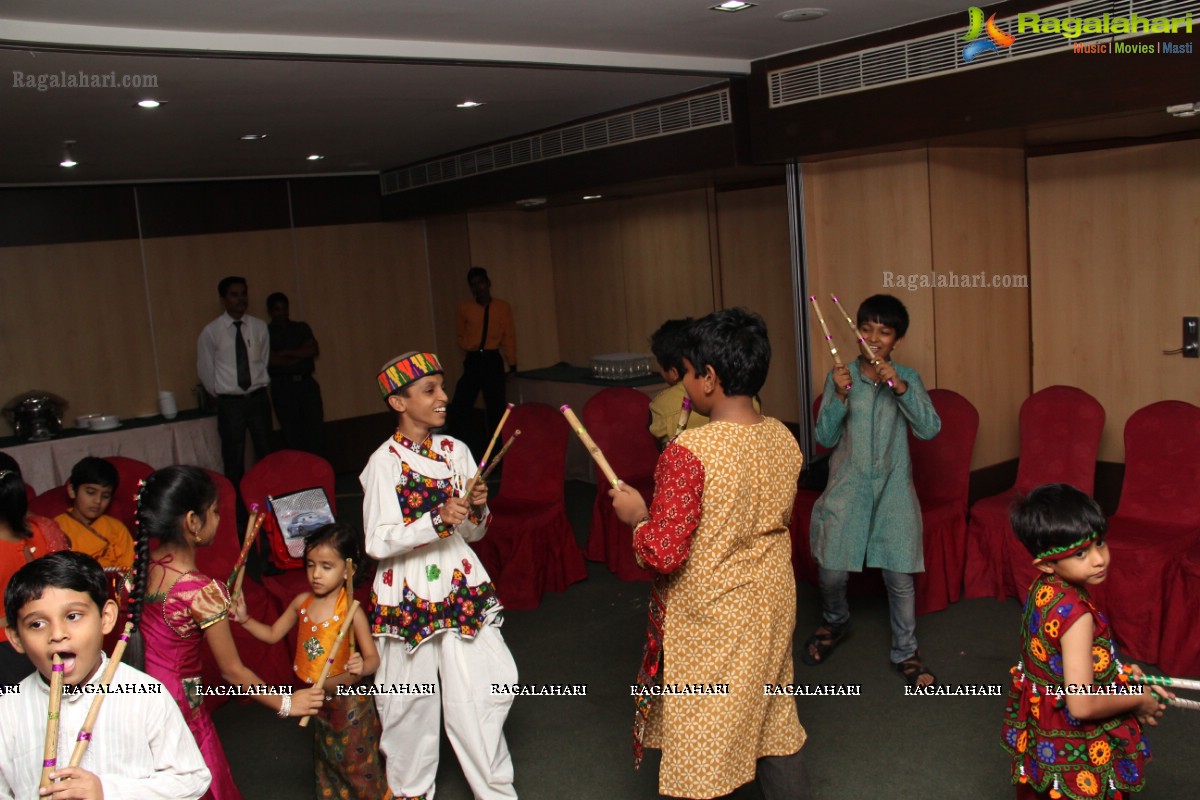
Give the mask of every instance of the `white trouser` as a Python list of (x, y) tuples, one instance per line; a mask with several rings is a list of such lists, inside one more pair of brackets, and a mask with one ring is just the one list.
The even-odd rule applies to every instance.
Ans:
[(439, 755), (440, 721), (443, 711), (447, 734), (476, 800), (494, 800), (517, 797), (513, 784), (513, 764), (502, 730), (514, 697), (510, 694), (492, 694), (492, 684), (512, 684), (518, 681), (516, 665), (498, 629), (488, 624), (472, 639), (463, 639), (451, 631), (438, 634), (410, 653), (399, 639), (388, 637), (376, 638), (381, 660), (375, 683), (382, 685), (436, 684), (441, 695), (381, 694), (376, 697), (382, 729), (380, 748), (385, 757), (389, 790), (398, 798), (434, 798)]

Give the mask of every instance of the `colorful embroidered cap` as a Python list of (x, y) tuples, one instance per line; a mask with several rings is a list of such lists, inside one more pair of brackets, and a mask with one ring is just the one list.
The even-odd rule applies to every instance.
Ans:
[(435, 353), (410, 352), (390, 360), (378, 374), (377, 379), (382, 395), (386, 398), (395, 391), (428, 375), (445, 373)]
[(1044, 560), (1055, 561), (1064, 559), (1085, 549), (1093, 543), (1099, 536), (1098, 531), (1088, 531), (1081, 539), (1064, 546), (1049, 549), (1038, 554), (1035, 558), (1038, 560)]

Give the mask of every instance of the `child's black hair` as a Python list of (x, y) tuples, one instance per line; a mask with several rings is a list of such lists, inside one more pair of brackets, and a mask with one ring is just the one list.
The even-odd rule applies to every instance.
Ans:
[(876, 322), (894, 330), (898, 339), (903, 338), (907, 331), (909, 324), (909, 318), (907, 310), (901, 301), (892, 295), (878, 294), (869, 297), (861, 303), (857, 313), (857, 324), (860, 328), (865, 322)]
[(115, 466), (105, 459), (92, 456), (87, 456), (75, 464), (71, 471), (69, 481), (72, 488), (77, 492), (83, 484), (95, 484), (115, 491), (119, 485), (119, 474)]
[(13, 457), (6, 453), (0, 452), (0, 520), (7, 524), (14, 534), (22, 538), (29, 538), (33, 533), (27, 528), (26, 518), (28, 510), (28, 498), (19, 466)]
[(661, 367), (664, 371), (674, 369), (682, 375), (683, 369), (682, 358), (687, 339), (687, 333), (694, 320), (690, 317), (682, 319), (667, 320), (650, 336), (650, 346), (653, 354)]
[(1096, 501), (1070, 484), (1056, 483), (1038, 486), (1027, 495), (1014, 503), (1010, 511), (1010, 519), (1014, 532), (1031, 555), (1035, 556), (1050, 549), (1067, 546), (1079, 540), (1092, 531), (1102, 535), (1107, 529), (1107, 520)]
[(217, 488), (203, 468), (178, 464), (155, 471), (141, 485), (137, 494), (136, 527), (136, 548), (129, 614), (135, 628), (139, 627), (144, 599), (149, 562), (149, 541), (156, 538), (160, 544), (180, 544), (185, 542), (184, 522), (188, 512), (194, 512), (202, 519), (206, 519), (208, 511), (217, 498)]
[(89, 555), (69, 550), (49, 554), (26, 564), (12, 576), (4, 592), (4, 602), (8, 628), (15, 631), (20, 612), (25, 605), (40, 598), (47, 587), (77, 591), (87, 594), (101, 610), (109, 598), (104, 571), (100, 564)]
[(328, 545), (338, 552), (342, 559), (351, 558), (356, 564), (360, 563), (362, 536), (351, 526), (344, 523), (334, 522), (322, 526), (307, 533), (304, 538), (304, 549), (305, 557), (314, 548), (321, 545)]
[(730, 308), (716, 311), (692, 323), (688, 330), (683, 355), (700, 375), (708, 365), (712, 367), (726, 395), (753, 396), (759, 392), (767, 376), (771, 352), (765, 321), (757, 314), (741, 308)]

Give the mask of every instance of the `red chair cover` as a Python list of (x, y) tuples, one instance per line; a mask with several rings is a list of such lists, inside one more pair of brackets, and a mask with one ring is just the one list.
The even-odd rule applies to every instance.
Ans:
[[(217, 486), (220, 521), (216, 536), (211, 544), (196, 550), (196, 568), (214, 580), (228, 581), (240, 552), (236, 518), (237, 499), (232, 483), (222, 474), (205, 470)], [(270, 645), (260, 642), (245, 631), (240, 624), (230, 622), (230, 626), (241, 660), (267, 683), (273, 685), (289, 685), (293, 683), (292, 652), (286, 641)], [(283, 607), (265, 588), (248, 575), (242, 583), (249, 615), (270, 625), (280, 614)], [(206, 645), (202, 650), (203, 681), (207, 685), (219, 685), (223, 683), (220, 671), (210, 650)], [(209, 696), (206, 700), (211, 711), (223, 703), (223, 698)]]
[(485, 537), (472, 545), (494, 582), (501, 600), (507, 609), (520, 610), (537, 608), (545, 591), (563, 591), (571, 584), (586, 578), (586, 566), (566, 514), (564, 489), (567, 436), (572, 435), (566, 421), (558, 411), (546, 404), (527, 403), (515, 407), (505, 425), (503, 433), (506, 439), (518, 428), (523, 433), (506, 456), (498, 495), (488, 501), (493, 518)]
[(933, 389), (928, 393), (941, 420), (941, 432), (931, 440), (919, 440), (909, 434), (909, 442), (914, 482), (922, 513), (925, 572), (915, 575), (916, 613), (920, 615), (943, 609), (961, 597), (966, 553), (966, 533), (971, 457), (979, 423), (979, 413), (966, 398), (956, 392), (945, 389)]
[[(335, 517), (337, 512), (334, 471), (328, 461), (310, 453), (294, 450), (280, 450), (265, 457), (248, 470), (241, 480), (241, 491), (243, 502), (248, 511), (254, 503), (261, 509), (266, 509), (266, 498), (318, 486), (324, 489)], [(276, 575), (263, 575), (262, 583), (285, 607), (296, 595), (310, 589), (303, 568), (288, 570)]]
[(70, 501), (65, 484), (40, 493), (29, 502), (28, 509), (29, 513), (53, 519), (60, 514), (67, 512), (70, 507)]
[(1169, 573), (1188, 550), (1200, 543), (1200, 411), (1200, 407), (1180, 401), (1161, 401), (1137, 410), (1125, 425), (1126, 466), (1118, 512), (1109, 520), (1108, 541), (1111, 558), (1107, 581), (1093, 588), (1093, 594), (1109, 616), (1119, 645), (1135, 659), (1157, 663), (1164, 632), (1163, 608), (1166, 602), (1166, 584)]
[(1039, 485), (1050, 483), (1068, 483), (1090, 495), (1093, 491), (1096, 456), (1105, 418), (1104, 409), (1091, 395), (1075, 387), (1051, 386), (1036, 392), (1023, 402), (1020, 411), (1020, 456), (1016, 485), (1003, 493), (978, 500), (971, 508), (967, 539), (967, 549), (964, 592), (968, 598), (1014, 596), (1023, 599), (1029, 585), (1038, 573), (1029, 554), (1016, 538), (1009, 520), (1009, 510), (1013, 502)]
[(138, 484), (155, 471), (153, 467), (139, 460), (120, 456), (107, 456), (103, 458), (116, 468), (119, 476), (119, 487), (113, 495), (107, 514), (121, 521), (132, 533), (135, 527), (136, 499), (139, 489)]
[[(650, 397), (626, 386), (602, 389), (589, 399), (582, 411), (584, 425), (620, 479), (640, 492), (648, 504), (651, 500), (654, 489), (653, 473), (658, 459), (657, 442), (648, 429)], [(611, 486), (597, 465), (595, 471), (597, 487), (585, 555), (588, 560), (602, 562), (622, 580), (652, 580), (655, 571), (638, 566), (633, 553), (631, 528), (616, 517), (608, 492)]]
[[(818, 566), (812, 556), (810, 536), (812, 509), (822, 492), (806, 488), (798, 484), (791, 517), (788, 525), (792, 548), (791, 559), (796, 582), (803, 581), (815, 586), (819, 583)], [(811, 467), (812, 461), (828, 455), (831, 451), (813, 440), (813, 453), (805, 455), (805, 468)], [(819, 394), (814, 400), (812, 406), (812, 417), (815, 422), (819, 413), (822, 398)]]
[(35, 499), (36, 493), (32, 486), (26, 483), (24, 483), (27, 503), (31, 503)]
[(1163, 633), (1159, 654), (1158, 665), (1166, 674), (1178, 677), (1200, 678), (1200, 638), (1191, 627), (1195, 623), (1197, 609), (1200, 609), (1200, 547), (1193, 547), (1178, 562), (1168, 575), (1163, 612)]

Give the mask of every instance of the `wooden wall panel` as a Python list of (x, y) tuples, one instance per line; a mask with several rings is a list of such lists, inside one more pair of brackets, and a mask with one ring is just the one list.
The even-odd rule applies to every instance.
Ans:
[(797, 401), (797, 374), (787, 195), (784, 185), (716, 193), (722, 298), (724, 306), (742, 306), (760, 313), (767, 323), (772, 349), (771, 368), (761, 394), (765, 413), (786, 421), (797, 422), (801, 419)]
[(389, 358), (409, 350), (434, 350), (436, 343), (423, 222), (413, 221), (300, 228), (295, 229), (297, 294), (303, 313), (297, 312), (294, 300), (292, 316), (310, 323), (321, 346), (316, 375), (321, 385), (327, 421), (385, 411), (373, 376)]
[[(558, 327), (548, 217), (544, 211), (528, 212), (515, 209), (509, 210), (474, 212), (468, 215), (471, 263), (486, 268), (493, 285), (493, 295), (511, 302), (517, 331), (518, 365), (520, 369), (532, 369), (551, 365), (559, 361)], [(470, 298), (464, 272), (460, 279), (462, 301)]]
[[(267, 320), (265, 302), (267, 295), (278, 290), (293, 295), (295, 284), (291, 232), (287, 230), (262, 231), (146, 239), (143, 244), (162, 389), (175, 392), (178, 404), (184, 408), (193, 406), (192, 389), (198, 383), (196, 342), (203, 327), (225, 311), (217, 291), (218, 282), (227, 275), (239, 275), (246, 278), (249, 291), (249, 314)], [(140, 308), (145, 308), (145, 291), (136, 296)]]
[(627, 199), (621, 203), (621, 257), (624, 273), (628, 334), (633, 352), (649, 352), (648, 337), (667, 319), (704, 316), (716, 308), (717, 257), (711, 246), (711, 229), (716, 223), (711, 218), (707, 189)]
[[(0, 248), (0, 362), (0, 405), (26, 390), (39, 389), (57, 393), (69, 402), (63, 423), (71, 427), (75, 416), (91, 413), (110, 413), (128, 417), (157, 412), (157, 391), (152, 337), (146, 307), (142, 264), (137, 240), (123, 240), (86, 243)], [(190, 399), (185, 389), (178, 402), (187, 408)], [(9, 435), (7, 421), (0, 428)]]
[(466, 214), (431, 217), (425, 221), (427, 246), (428, 271), (433, 305), (437, 352), (445, 370), (446, 384), (452, 392), (462, 374), (463, 355), (457, 343), (456, 314), (457, 305), (470, 297), (466, 277), (471, 261), (470, 247)]
[(1197, 403), (1200, 384), (1200, 360), (1162, 355), (1163, 350), (1181, 347), (1181, 317), (1200, 313), (1200, 140), (1034, 158), (1028, 161), (1030, 266), (1032, 290), (1033, 390), (1056, 384), (1076, 385), (1098, 398), (1108, 414), (1098, 458), (1118, 462), (1124, 461), (1123, 431), (1126, 420), (1135, 410), (1158, 400), (1175, 399)]
[[(928, 274), (932, 267), (927, 154), (920, 149), (804, 164), (804, 203), (807, 261), (810, 292), (816, 293), (841, 355), (857, 357), (857, 343), (829, 298), (830, 292), (836, 292), (852, 319), (863, 299), (877, 293), (892, 293), (904, 302), (910, 317), (910, 329), (895, 351), (895, 360), (918, 370), (928, 389), (939, 385), (936, 367), (934, 306), (932, 292), (909, 292), (884, 286), (885, 270), (897, 274)], [(810, 331), (814, 391), (820, 392), (833, 361), (815, 320)]]
[[(1019, 408), (1030, 393), (1029, 304), (1024, 152), (1020, 150), (954, 148), (930, 150), (929, 159), (933, 265), (939, 278), (959, 279), (960, 286), (917, 290), (916, 294), (933, 292), (938, 385), (961, 393), (975, 405), (981, 417), (972, 463), (973, 470), (1019, 457)], [(965, 284), (964, 278), (989, 284), (995, 281), (998, 285)], [(906, 301), (914, 292), (899, 295)]]
[(649, 352), (647, 337), (633, 335), (628, 326), (621, 247), (620, 204), (614, 202), (570, 206), (549, 211), (560, 359), (575, 365), (586, 366), (593, 355), (618, 352)]

